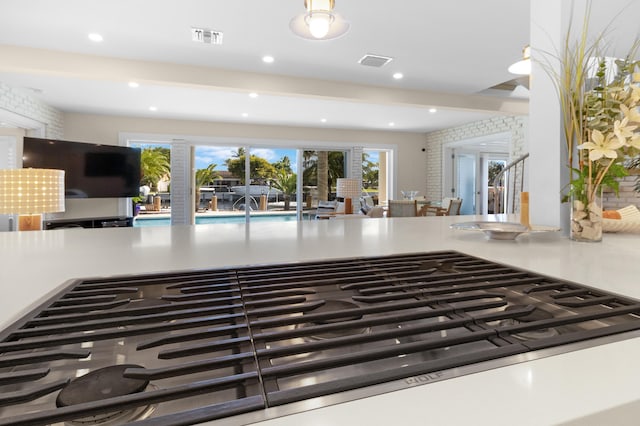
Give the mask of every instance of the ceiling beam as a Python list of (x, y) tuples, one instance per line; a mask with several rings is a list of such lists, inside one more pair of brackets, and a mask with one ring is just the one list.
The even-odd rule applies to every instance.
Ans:
[(198, 66), (107, 57), (6, 45), (0, 45), (0, 72), (32, 74), (46, 74), (60, 77), (91, 80), (118, 81), (126, 82), (134, 80), (141, 84), (241, 92), (257, 92), (274, 96), (305, 97), (352, 102), (358, 102), (418, 107), (450, 109), (468, 111), (493, 112), (509, 115), (528, 115), (528, 100), (508, 99), (490, 96), (450, 94), (416, 90), (409, 90), (307, 78), (250, 72)]

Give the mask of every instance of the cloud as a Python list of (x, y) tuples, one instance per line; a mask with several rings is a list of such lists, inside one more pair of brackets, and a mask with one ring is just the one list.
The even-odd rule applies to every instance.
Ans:
[(261, 158), (265, 159), (271, 163), (280, 160), (280, 158), (275, 151), (276, 150), (265, 148), (254, 148), (250, 150), (251, 154)]
[(226, 165), (225, 163), (226, 159), (233, 157), (237, 152), (237, 147), (205, 146), (197, 146), (195, 150), (196, 164), (196, 169), (206, 168), (210, 164), (216, 164), (216, 170), (226, 170)]

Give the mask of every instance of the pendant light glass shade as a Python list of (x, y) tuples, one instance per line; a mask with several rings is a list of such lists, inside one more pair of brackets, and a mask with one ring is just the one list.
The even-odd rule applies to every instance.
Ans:
[(334, 12), (335, 0), (305, 0), (304, 4), (307, 12), (297, 16), (291, 20), (290, 25), (291, 30), (297, 35), (303, 38), (315, 40), (326, 40), (336, 38), (345, 34), (349, 29), (350, 24)]
[(521, 75), (530, 75), (531, 73), (530, 45), (529, 47), (528, 45), (523, 48), (523, 59), (509, 66), (508, 71), (511, 73)]

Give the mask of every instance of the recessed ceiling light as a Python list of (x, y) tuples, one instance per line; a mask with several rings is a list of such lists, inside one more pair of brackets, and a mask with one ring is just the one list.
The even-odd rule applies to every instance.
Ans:
[(269, 55), (265, 55), (267, 56), (263, 56), (262, 61), (266, 63), (273, 63), (274, 61), (274, 57)]
[(258, 94), (254, 92), (250, 92), (252, 93), (249, 93), (249, 97), (254, 99), (258, 97)]
[(399, 80), (403, 78), (405, 76), (402, 73), (398, 72), (397, 72), (393, 74), (393, 78), (397, 80)]
[(327, 121), (327, 119), (326, 118), (322, 118), (320, 121), (323, 123), (326, 123)]
[(245, 112), (245, 113), (240, 114), (243, 115), (241, 116), (245, 118), (249, 116), (249, 114)]
[(394, 127), (395, 125), (395, 123), (394, 122), (390, 122), (387, 124), (391, 127)]
[(128, 84), (128, 86), (132, 88), (135, 88), (139, 87), (139, 83), (138, 83), (134, 81), (130, 81)]
[(150, 106), (149, 109), (151, 111), (157, 111), (157, 107), (155, 106)]
[(429, 111), (431, 113), (436, 113), (437, 111), (437, 109), (435, 108), (430, 108)]
[(94, 42), (102, 42), (103, 40), (103, 36), (97, 33), (91, 33), (87, 35), (89, 39)]

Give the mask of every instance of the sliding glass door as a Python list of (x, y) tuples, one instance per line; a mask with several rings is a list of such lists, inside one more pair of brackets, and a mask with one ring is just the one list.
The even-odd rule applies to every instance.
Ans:
[(343, 177), (362, 177), (363, 189), (376, 200), (381, 196), (386, 200), (388, 191), (388, 151), (384, 150), (299, 148), (283, 146), (214, 143), (184, 140), (174, 140), (162, 142), (130, 141), (128, 145), (142, 149), (142, 183), (140, 196), (134, 199), (140, 212), (136, 219), (136, 226), (155, 226), (173, 224), (195, 224), (254, 221), (287, 221), (313, 218), (319, 201), (335, 200), (337, 179)]

